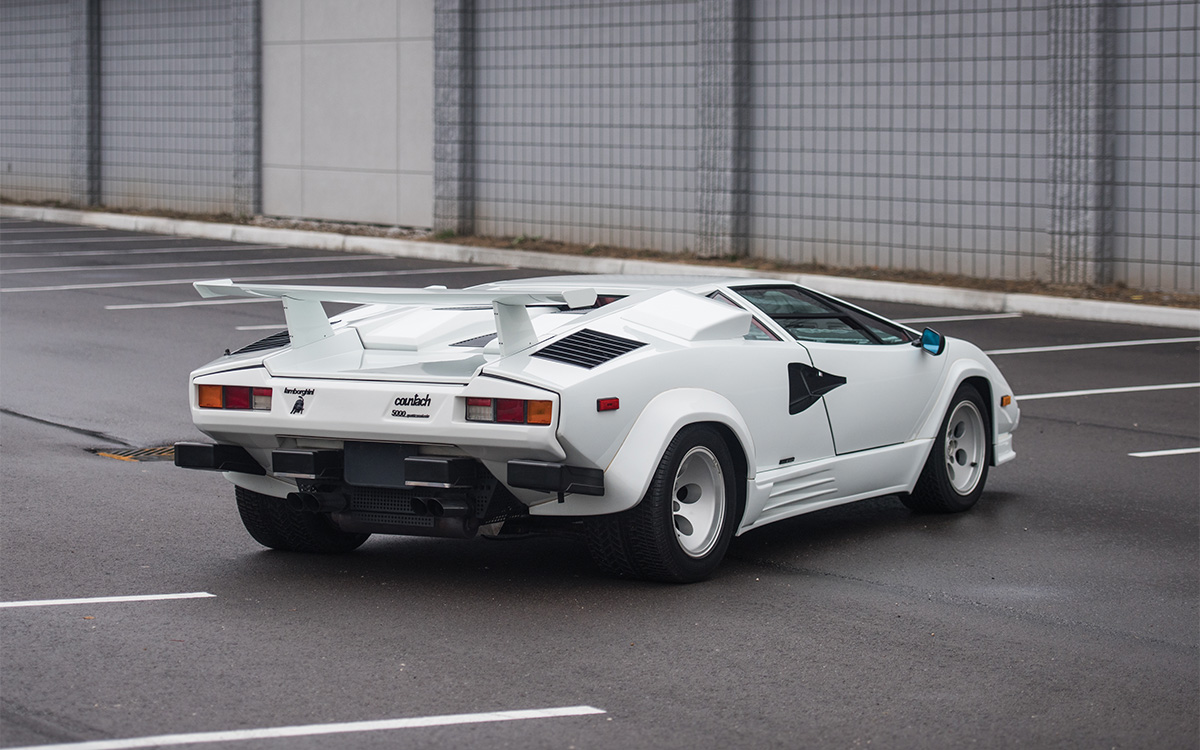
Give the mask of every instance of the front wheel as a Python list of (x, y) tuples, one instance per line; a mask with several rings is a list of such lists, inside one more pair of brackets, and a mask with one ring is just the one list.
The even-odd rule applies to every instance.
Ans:
[(235, 493), (239, 513), (245, 527), (254, 539), (264, 546), (283, 551), (318, 553), (342, 553), (351, 551), (362, 545), (370, 534), (345, 532), (338, 528), (327, 514), (293, 510), (287, 506), (284, 500), (236, 486)]
[(956, 392), (932, 447), (925, 466), (912, 493), (900, 498), (909, 509), (921, 512), (960, 512), (971, 508), (981, 496), (987, 478), (991, 448), (991, 433), (987, 406), (977, 390), (972, 385), (964, 384)]
[(733, 461), (728, 447), (717, 430), (703, 425), (693, 425), (681, 430), (667, 447), (644, 498), (637, 506), (618, 514), (587, 519), (589, 548), (597, 565), (619, 576), (678, 583), (695, 582), (709, 577), (723, 558), (736, 527), (737, 494)]

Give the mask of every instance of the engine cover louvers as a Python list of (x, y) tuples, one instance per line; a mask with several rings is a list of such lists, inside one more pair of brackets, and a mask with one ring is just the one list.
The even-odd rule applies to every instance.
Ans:
[(284, 330), (268, 336), (250, 344), (232, 353), (235, 354), (241, 354), (278, 348), (286, 346), (290, 343), (290, 337), (288, 331)]
[(587, 329), (569, 335), (533, 353), (532, 356), (539, 357), (590, 369), (643, 346), (645, 343)]

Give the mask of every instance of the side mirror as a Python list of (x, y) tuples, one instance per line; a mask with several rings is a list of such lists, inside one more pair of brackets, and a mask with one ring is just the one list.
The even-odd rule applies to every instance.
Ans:
[(919, 346), (930, 354), (936, 356), (942, 354), (945, 348), (945, 337), (939, 333), (930, 328), (925, 328), (919, 341), (913, 344)]

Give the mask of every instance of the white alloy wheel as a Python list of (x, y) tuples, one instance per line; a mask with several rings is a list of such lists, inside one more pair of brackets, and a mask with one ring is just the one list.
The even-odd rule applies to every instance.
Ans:
[(970, 399), (958, 402), (948, 421), (944, 436), (947, 479), (955, 492), (962, 496), (970, 495), (979, 483), (987, 460), (987, 444), (986, 423), (978, 407)]
[(705, 445), (692, 446), (681, 460), (674, 480), (672, 496), (672, 522), (680, 548), (691, 558), (703, 558), (711, 552), (720, 539), (725, 520), (726, 506), (725, 490), (726, 484), (720, 462), (715, 454)]

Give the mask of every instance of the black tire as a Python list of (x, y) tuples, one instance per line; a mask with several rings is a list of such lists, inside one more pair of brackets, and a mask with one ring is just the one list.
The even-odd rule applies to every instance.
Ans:
[(940, 513), (962, 512), (974, 506), (983, 492), (987, 477), (992, 447), (989, 409), (976, 388), (968, 384), (962, 384), (957, 391), (942, 422), (926, 463), (912, 493), (901, 497), (902, 502), (909, 508), (917, 512)]
[(282, 499), (248, 490), (239, 486), (234, 489), (238, 508), (244, 526), (254, 539), (266, 547), (284, 551), (318, 553), (345, 553), (358, 548), (369, 538), (370, 534), (345, 532), (338, 528), (327, 514), (291, 510)]
[(733, 460), (726, 442), (713, 427), (693, 425), (680, 430), (666, 449), (645, 496), (638, 505), (622, 513), (585, 519), (589, 549), (596, 564), (607, 572), (622, 577), (678, 583), (696, 582), (710, 577), (725, 554), (738, 522), (737, 486)]

